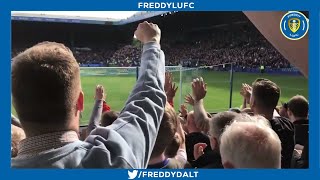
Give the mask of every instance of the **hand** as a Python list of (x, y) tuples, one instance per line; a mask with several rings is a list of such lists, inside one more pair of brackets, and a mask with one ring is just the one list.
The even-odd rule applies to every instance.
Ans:
[(198, 143), (194, 145), (194, 152), (193, 152), (195, 160), (196, 160), (201, 156), (204, 154), (204, 150), (207, 146), (207, 144), (205, 143)]
[(187, 108), (185, 104), (181, 104), (180, 107), (180, 111), (181, 115), (183, 118), (187, 116), (188, 113)]
[(193, 97), (189, 94), (185, 96), (185, 103), (190, 104), (188, 105), (194, 106), (194, 102), (195, 104), (194, 100), (195, 101)]
[(206, 83), (204, 83), (204, 81), (202, 77), (198, 78), (197, 78), (193, 80), (192, 85), (193, 97), (196, 102), (200, 101), (201, 100), (206, 96), (207, 90)]
[(176, 83), (171, 83), (167, 91), (166, 90), (166, 94), (168, 99), (169, 102), (169, 100), (172, 101), (175, 96), (176, 93), (178, 88), (175, 84)]
[(97, 85), (95, 95), (95, 99), (98, 100), (105, 100), (106, 96), (106, 94), (104, 92), (104, 87), (101, 85)]
[(173, 80), (173, 78), (172, 73), (168, 72), (165, 72), (165, 81), (164, 88), (165, 92), (167, 92), (169, 88), (169, 87), (171, 84)]
[(157, 25), (152, 23), (147, 23), (149, 22), (145, 21), (144, 22), (139, 24), (134, 34), (135, 34), (136, 38), (144, 44), (152, 41), (157, 42), (159, 45), (160, 43), (161, 35), (161, 31)]
[(166, 72), (165, 75), (165, 82), (164, 89), (166, 93), (168, 100), (169, 101), (173, 101), (173, 99), (175, 96), (176, 92), (178, 88), (178, 86), (177, 88), (174, 82), (173, 84), (173, 78), (172, 73)]
[(240, 93), (245, 99), (248, 104), (250, 102), (250, 98), (252, 93), (252, 87), (249, 85), (245, 83), (241, 85), (243, 86), (242, 87)]

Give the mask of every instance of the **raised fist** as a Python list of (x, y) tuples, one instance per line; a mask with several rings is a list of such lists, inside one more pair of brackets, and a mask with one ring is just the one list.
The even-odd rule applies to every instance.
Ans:
[(139, 24), (134, 34), (135, 34), (136, 38), (144, 44), (152, 41), (157, 43), (160, 44), (161, 32), (161, 31), (157, 25), (152, 23), (147, 23), (149, 22), (145, 21), (144, 22)]

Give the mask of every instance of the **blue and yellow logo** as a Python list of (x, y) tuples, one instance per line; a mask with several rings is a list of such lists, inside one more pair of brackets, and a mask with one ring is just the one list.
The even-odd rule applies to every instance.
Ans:
[(280, 24), (280, 29), (282, 33), (287, 39), (294, 40), (298, 40), (304, 37), (307, 33), (309, 29), (309, 21), (306, 17), (305, 15), (300, 12), (296, 11), (292, 11), (287, 13), (282, 17)]

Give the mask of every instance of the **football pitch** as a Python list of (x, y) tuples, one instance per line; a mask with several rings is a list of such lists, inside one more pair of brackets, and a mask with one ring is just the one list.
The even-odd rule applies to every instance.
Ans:
[[(180, 72), (173, 73), (174, 77), (174, 80), (179, 87), (174, 102), (175, 109), (178, 110), (180, 103), (180, 93), (182, 93), (182, 97), (181, 101), (183, 102), (183, 98), (186, 94), (191, 92), (191, 85), (192, 79), (198, 76), (202, 76), (207, 83), (208, 91), (204, 101), (206, 110), (210, 112), (217, 112), (229, 109), (230, 87), (230, 72), (218, 72), (204, 71), (206, 72), (184, 73), (183, 72), (180, 85)], [(90, 115), (94, 102), (95, 85), (99, 84), (103, 85), (107, 92), (107, 102), (111, 107), (112, 110), (121, 111), (129, 95), (135, 84), (136, 80), (135, 75), (124, 75), (120, 76), (92, 76), (82, 77), (82, 84), (85, 95), (85, 109), (80, 123), (83, 125), (87, 124), (90, 117)], [(274, 75), (261, 74), (243, 73), (234, 73), (233, 84), (232, 103), (232, 107), (240, 107), (242, 104), (242, 96), (239, 94), (242, 82), (250, 84), (257, 78), (267, 78), (277, 83), (281, 88), (281, 97), (279, 103), (288, 101), (293, 96), (299, 94), (308, 98), (308, 81), (302, 76)], [(191, 111), (191, 106), (187, 108)]]
[[(208, 90), (206, 97), (204, 101), (206, 110), (210, 112), (217, 112), (226, 110), (229, 108), (230, 88), (230, 72), (199, 71), (190, 72), (192, 71), (183, 73), (177, 72), (173, 73), (174, 80), (179, 87), (174, 102), (175, 109), (178, 110), (180, 105), (180, 101), (183, 102), (183, 98), (186, 94), (191, 92), (191, 82), (194, 77), (202, 76), (207, 84)], [(88, 124), (94, 102), (95, 87), (99, 84), (105, 87), (107, 94), (107, 102), (111, 107), (112, 110), (121, 111), (127, 99), (135, 84), (136, 80), (135, 75), (114, 75), (110, 76), (106, 75), (101, 75), (97, 76), (81, 76), (83, 90), (85, 95), (85, 109), (79, 124), (84, 125)], [(242, 104), (242, 96), (239, 94), (242, 82), (250, 84), (257, 78), (267, 78), (277, 83), (281, 88), (281, 97), (279, 103), (288, 101), (293, 96), (299, 94), (305, 96), (308, 100), (308, 81), (302, 76), (276, 75), (244, 73), (243, 73), (235, 72), (233, 80), (232, 107), (240, 107)], [(15, 114), (13, 107), (11, 111)], [(191, 106), (187, 108), (191, 111)], [(181, 76), (181, 82), (179, 81)]]

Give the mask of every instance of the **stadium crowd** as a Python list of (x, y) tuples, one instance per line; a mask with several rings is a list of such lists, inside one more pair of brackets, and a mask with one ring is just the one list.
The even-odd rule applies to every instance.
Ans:
[[(257, 68), (263, 65), (272, 68), (286, 68), (290, 67), (290, 63), (268, 42), (266, 40), (255, 28), (250, 26), (243, 29), (231, 28), (227, 31), (223, 29), (216, 29), (210, 33), (204, 33), (197, 36), (192, 34), (188, 42), (174, 42), (162, 44), (162, 47), (166, 53), (169, 65), (178, 65), (181, 60), (186, 61), (199, 61), (199, 63), (192, 65), (205, 66), (209, 66), (217, 64), (232, 63), (241, 68)], [(243, 33), (244, 30), (247, 33)]]
[(140, 48), (136, 47), (132, 45), (119, 45), (119, 47), (118, 48), (112, 47), (96, 48), (85, 51), (81, 50), (74, 50), (75, 54), (75, 56), (80, 64), (100, 64), (103, 66), (111, 66), (124, 67), (139, 66), (139, 60), (141, 52)]
[[(208, 66), (227, 63), (234, 63), (236, 67), (245, 68), (257, 68), (263, 65), (270, 68), (289, 68), (290, 64), (253, 26), (239, 26), (233, 27), (228, 27), (228, 31), (218, 28), (214, 29), (207, 33), (202, 33), (198, 35), (191, 34), (187, 37), (182, 38), (176, 38), (175, 35), (167, 35), (164, 41), (161, 42), (161, 46), (166, 55), (166, 65), (175, 66), (182, 64), (187, 64), (187, 66)], [(71, 48), (78, 62), (83, 65), (96, 64), (103, 66), (130, 67), (135, 66), (140, 66), (139, 61), (141, 51), (141, 47), (138, 45), (120, 43), (116, 45), (108, 45), (96, 47), (96, 45), (92, 44), (87, 48)], [(23, 49), (13, 48), (12, 55), (13, 57)]]
[[(175, 112), (173, 105), (173, 100), (178, 88), (173, 82), (173, 76), (169, 73), (165, 73), (165, 56), (160, 47), (161, 32), (157, 25), (146, 22), (139, 24), (135, 33), (137, 38), (143, 45), (139, 77), (122, 111), (116, 112), (106, 103), (107, 93), (102, 85), (96, 85), (95, 101), (89, 125), (85, 131), (79, 133), (79, 119), (84, 106), (84, 98), (81, 86), (79, 65), (71, 50), (62, 44), (50, 42), (44, 42), (36, 45), (15, 56), (12, 61), (12, 99), (18, 118), (12, 117), (12, 159), (11, 164), (13, 168), (148, 168), (178, 169), (183, 168), (308, 168), (308, 101), (303, 97), (298, 95), (291, 98), (288, 102), (277, 108), (281, 90), (277, 84), (267, 79), (258, 79), (250, 85), (244, 83), (239, 92), (243, 98), (243, 105), (241, 109), (233, 109), (215, 114), (209, 114), (205, 109), (203, 102), (207, 93), (206, 81), (200, 77), (193, 80), (191, 87), (193, 92), (185, 97), (185, 102), (193, 107), (192, 111), (188, 111), (185, 105), (181, 105), (179, 113)], [(118, 53), (121, 57), (125, 52), (121, 50)], [(127, 46), (132, 54), (134, 50)]]

